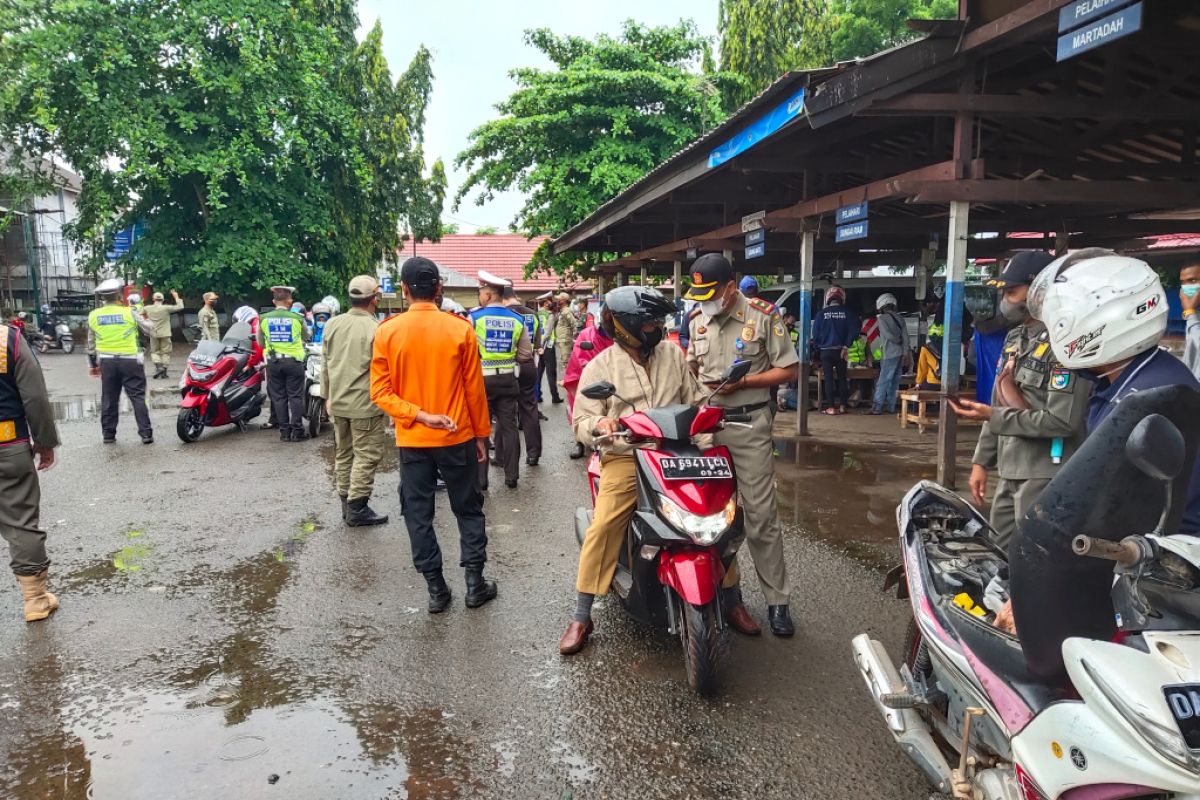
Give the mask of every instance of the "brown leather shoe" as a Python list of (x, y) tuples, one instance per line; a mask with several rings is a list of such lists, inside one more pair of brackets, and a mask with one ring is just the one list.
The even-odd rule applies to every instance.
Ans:
[(592, 621), (582, 623), (576, 620), (571, 620), (559, 643), (559, 650), (561, 655), (572, 655), (578, 653), (585, 647), (594, 627)]
[(725, 618), (727, 623), (736, 631), (746, 636), (757, 636), (761, 634), (761, 628), (743, 604), (739, 602), (727, 610)]

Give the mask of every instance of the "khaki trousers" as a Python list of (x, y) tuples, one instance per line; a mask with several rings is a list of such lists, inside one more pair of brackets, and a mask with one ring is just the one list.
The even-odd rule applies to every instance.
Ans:
[(637, 498), (636, 461), (633, 455), (609, 455), (602, 456), (600, 481), (592, 521), (586, 532), (580, 554), (576, 588), (578, 592), (596, 595), (607, 594), (613, 579), (626, 532), (636, 507)]
[(21, 576), (37, 575), (48, 567), (50, 563), (45, 547), (46, 533), (39, 528), (40, 487), (33, 457), (28, 444), (19, 443), (0, 447), (0, 533), (8, 544), (10, 552), (10, 567), (15, 574)]
[(996, 544), (1006, 551), (1017, 529), (1017, 523), (1030, 509), (1044, 488), (1048, 485), (1050, 479), (1037, 479), (1015, 480), (1000, 478), (997, 484), (990, 511), (989, 522), (996, 533)]
[(155, 336), (151, 338), (151, 352), (152, 362), (163, 367), (168, 367), (171, 359), (172, 351), (172, 341), (171, 337), (161, 337)]
[(371, 496), (375, 475), (385, 453), (387, 434), (383, 415), (361, 419), (332, 416), (335, 438), (335, 480), (338, 493), (352, 500)]
[[(786, 572), (781, 528), (777, 513), (773, 429), (773, 415), (767, 407), (752, 412), (752, 428), (729, 428), (715, 435), (715, 443), (729, 448), (737, 477), (745, 521), (746, 541), (768, 605), (788, 605), (791, 592)], [(737, 570), (731, 569), (730, 574), (735, 575)]]

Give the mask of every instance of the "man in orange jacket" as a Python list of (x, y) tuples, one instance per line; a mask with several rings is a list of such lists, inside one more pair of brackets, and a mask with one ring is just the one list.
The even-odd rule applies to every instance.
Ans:
[(433, 301), (442, 289), (438, 267), (428, 259), (414, 256), (403, 263), (401, 270), (402, 289), (410, 309), (381, 323), (375, 336), (371, 369), (371, 400), (394, 420), (401, 463), (400, 501), (412, 548), (414, 567), (424, 575), (429, 593), (429, 613), (442, 613), (450, 604), (451, 592), (442, 574), (442, 554), (433, 528), (435, 487), (439, 476), (445, 482), (450, 506), (458, 521), (462, 565), (466, 573), (466, 604), (470, 609), (481, 606), (497, 596), (496, 583), (483, 579), (487, 541), (482, 493), (478, 481), (478, 464), (486, 461), (490, 423), (478, 345), (471, 325), (454, 315), (441, 313)]

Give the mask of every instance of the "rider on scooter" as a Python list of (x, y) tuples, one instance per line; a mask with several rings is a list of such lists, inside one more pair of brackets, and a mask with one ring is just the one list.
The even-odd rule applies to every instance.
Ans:
[[(583, 387), (606, 380), (615, 386), (616, 394), (606, 400), (593, 400), (580, 393), (575, 398), (572, 422), (577, 441), (591, 443), (594, 430), (608, 437), (619, 431), (618, 419), (631, 412), (677, 404), (699, 404), (708, 397), (689, 370), (681, 348), (664, 338), (665, 317), (675, 312), (674, 305), (655, 289), (631, 286), (614, 289), (606, 295), (600, 323), (617, 346), (608, 348), (587, 364), (578, 382)], [(607, 594), (617, 566), (620, 550), (637, 503), (636, 466), (631, 444), (611, 439), (600, 445), (602, 471), (592, 519), (582, 546), (578, 568), (576, 608), (559, 645), (561, 655), (571, 655), (583, 649), (592, 631), (591, 608), (596, 594)]]

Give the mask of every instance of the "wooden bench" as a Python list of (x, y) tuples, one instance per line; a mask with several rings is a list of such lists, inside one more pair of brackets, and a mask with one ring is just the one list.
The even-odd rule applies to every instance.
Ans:
[[(901, 428), (906, 429), (910, 423), (916, 424), (920, 433), (924, 433), (926, 427), (936, 427), (938, 423), (937, 414), (929, 415), (928, 410), (928, 404), (938, 402), (942, 399), (939, 391), (909, 389), (898, 392), (898, 397), (900, 404), (899, 418)], [(910, 403), (915, 403), (917, 407), (916, 415), (909, 413)]]

